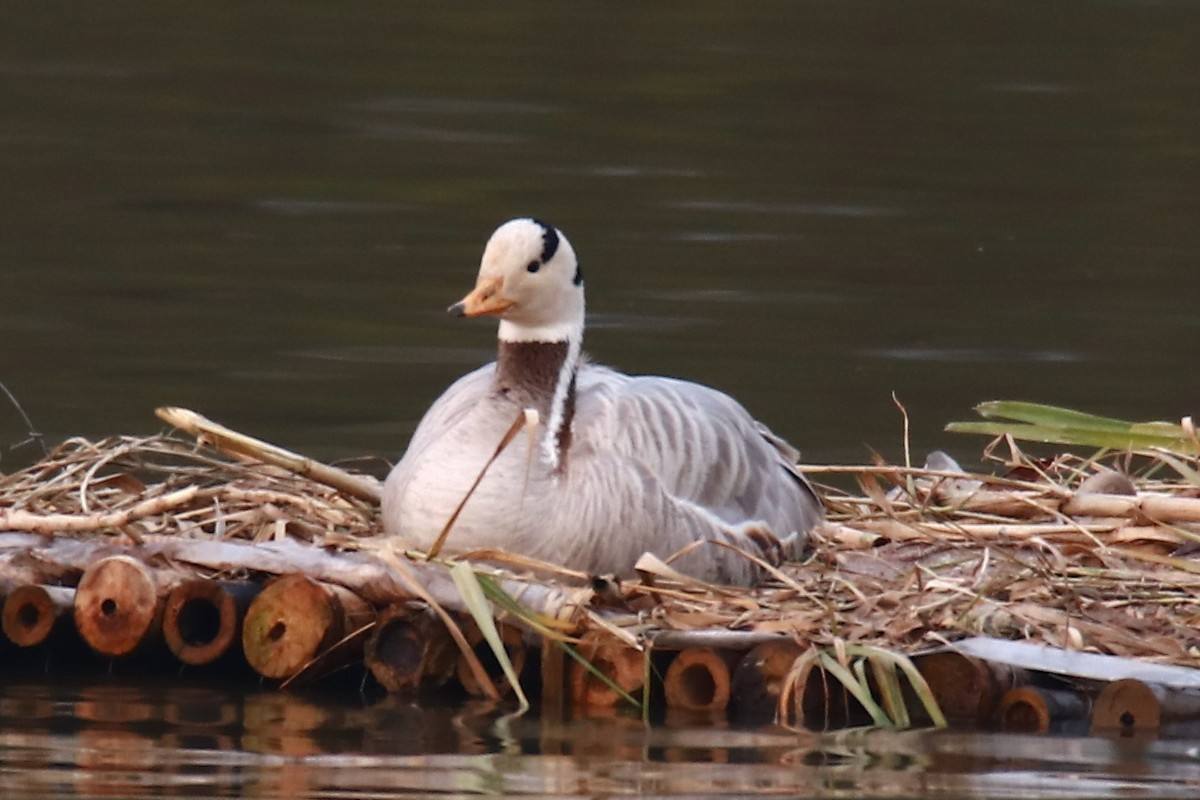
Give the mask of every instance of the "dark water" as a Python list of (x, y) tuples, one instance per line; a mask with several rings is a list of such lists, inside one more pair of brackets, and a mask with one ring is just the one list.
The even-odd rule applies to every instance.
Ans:
[(370, 798), (416, 793), (453, 797), (484, 794), (571, 797), (626, 795), (673, 796), (738, 796), (754, 794), (833, 798), (1049, 798), (1118, 797), (1194, 798), (1200, 786), (1200, 757), (1196, 745), (1178, 741), (1078, 739), (993, 734), (850, 732), (835, 736), (703, 726), (693, 721), (672, 721), (647, 729), (634, 719), (615, 717), (579, 720), (555, 725), (501, 715), (485, 706), (419, 707), (392, 698), (371, 702), (350, 697), (293, 697), (276, 692), (238, 694), (215, 689), (163, 689), (94, 684), (75, 688), (16, 683), (0, 689), (0, 796), (45, 798), (166, 797)]
[[(872, 447), (898, 459), (902, 437), (893, 391), (913, 416), (913, 450), (944, 447), (970, 462), (983, 443), (939, 432), (985, 398), (1031, 398), (1139, 420), (1196, 413), (1200, 221), (1200, 10), (1192, 3), (695, 2), (690, 4), (78, 2), (12, 0), (0, 29), (0, 373), (47, 439), (156, 431), (155, 405), (187, 405), (235, 427), (324, 458), (398, 454), (423, 410), (451, 379), (490, 357), (492, 326), (447, 319), (442, 310), (470, 287), (483, 241), (502, 220), (536, 213), (566, 230), (587, 268), (592, 356), (629, 371), (673, 374), (723, 387), (817, 462), (861, 462)], [(866, 737), (817, 768), (808, 756), (828, 746), (783, 736), (752, 770), (714, 756), (759, 745), (704, 745), (674, 765), (638, 729), (594, 756), (578, 752), (598, 729), (520, 730), (514, 743), (491, 732), (468, 748), (441, 717), (413, 752), (362, 733), (360, 708), (323, 708), (356, 734), (302, 762), (282, 744), (258, 745), (242, 720), (192, 748), (174, 727), (66, 725), (74, 699), (64, 690), (38, 696), (54, 723), (27, 729), (5, 714), (2, 778), (15, 794), (110, 794), (108, 781), (134, 780), (117, 794), (289, 795), (288, 780), (317, 796), (373, 796), (391, 786), (507, 791), (700, 793), (786, 786), (789, 793), (906, 796), (952, 791), (975, 796), (1127, 796), (1154, 794), (1195, 779), (1192, 750), (1154, 745), (1137, 751), (1103, 742), (931, 736)], [(19, 415), (0, 402), (0, 472), (33, 456)], [(153, 718), (178, 696), (141, 698)], [(548, 737), (571, 756), (525, 745)]]

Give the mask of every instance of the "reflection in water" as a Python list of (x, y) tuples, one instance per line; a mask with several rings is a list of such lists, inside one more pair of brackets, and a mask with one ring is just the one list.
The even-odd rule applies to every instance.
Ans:
[(1112, 797), (1148, 792), (1159, 798), (1194, 797), (1200, 786), (1200, 755), (1191, 743), (1142, 739), (1058, 738), (1012, 735), (923, 732), (897, 733), (849, 731), (828, 735), (798, 734), (774, 728), (739, 729), (701, 719), (671, 717), (647, 728), (639, 719), (612, 714), (560, 723), (508, 716), (484, 703), (419, 706), (396, 697), (298, 697), (280, 693), (237, 693), (215, 688), (151, 688), (114, 684), (74, 686), (11, 683), (0, 689), (0, 797), (74, 798), (176, 796), (295, 798), (359, 797), (393, 793), (537, 795), (739, 795), (760, 792), (816, 797), (892, 798), (916, 795), (927, 798)]

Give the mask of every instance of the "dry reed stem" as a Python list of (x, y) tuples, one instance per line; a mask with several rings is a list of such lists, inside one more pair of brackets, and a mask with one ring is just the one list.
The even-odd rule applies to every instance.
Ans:
[(175, 407), (160, 407), (155, 414), (168, 423), (212, 444), (216, 449), (236, 457), (250, 458), (281, 467), (291, 472), (330, 486), (350, 496), (377, 503), (380, 496), (380, 488), (377, 482), (365, 476), (354, 474), (316, 461), (225, 427), (187, 409)]

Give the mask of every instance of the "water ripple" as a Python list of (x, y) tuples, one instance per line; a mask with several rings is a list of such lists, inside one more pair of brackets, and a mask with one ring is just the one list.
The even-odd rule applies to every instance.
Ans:
[(1089, 359), (1084, 353), (1066, 350), (1045, 350), (1010, 348), (961, 347), (924, 347), (914, 346), (872, 349), (860, 351), (860, 355), (891, 360), (958, 363), (1079, 363)]
[(884, 207), (852, 204), (817, 203), (776, 203), (756, 201), (718, 200), (694, 200), (669, 203), (668, 207), (686, 210), (717, 211), (732, 213), (744, 213), (768, 215), (822, 216), (827, 217), (891, 217), (900, 216), (906, 213), (898, 209)]

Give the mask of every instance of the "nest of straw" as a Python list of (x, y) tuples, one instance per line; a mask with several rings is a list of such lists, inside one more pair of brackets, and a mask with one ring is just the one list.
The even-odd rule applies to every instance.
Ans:
[[(718, 587), (687, 580), (653, 558), (641, 565), (642, 580), (607, 585), (598, 590), (578, 623), (639, 645), (666, 632), (727, 631), (748, 636), (787, 635), (815, 645), (869, 644), (908, 653), (971, 635), (1032, 640), (1051, 645), (1188, 666), (1200, 666), (1200, 563), (1192, 556), (1200, 537), (1200, 458), (1174, 455), (1114, 455), (1102, 460), (1064, 456), (1040, 461), (1021, 452), (1011, 444), (995, 475), (883, 466), (808, 468), (819, 481), (854, 476), (853, 489), (823, 486), (829, 520), (812, 533), (809, 558), (771, 570), (771, 580), (754, 590)], [(361, 498), (283, 468), (222, 453), (170, 435), (141, 438), (117, 437), (97, 442), (70, 439), (34, 466), (0, 479), (0, 531), (34, 531), (50, 537), (122, 537), (135, 544), (150, 535), (249, 541), (295, 538), (329, 549), (372, 550), (369, 540), (381, 530), (371, 480), (356, 475), (366, 488)]]
[(811, 557), (778, 570), (771, 584), (747, 594), (678, 582), (665, 588), (632, 586), (627, 593), (654, 599), (652, 610), (642, 616), (641, 625), (680, 630), (700, 626), (790, 633), (805, 642), (820, 645), (869, 644), (908, 654), (970, 636), (1028, 640), (1059, 647), (1200, 667), (1200, 563), (1194, 556), (1200, 541), (1200, 463), (1170, 454), (1139, 456), (1125, 453), (1094, 461), (1066, 455), (1042, 461), (1022, 453), (1009, 439), (1010, 451), (998, 476), (890, 466), (808, 468), (809, 474), (855, 476), (855, 491), (822, 485), (829, 521), (813, 532)]
[(231, 460), (215, 450), (166, 435), (145, 437), (113, 437), (95, 442), (80, 438), (68, 439), (36, 464), (0, 480), (0, 530), (36, 532), (48, 536), (120, 536), (137, 544), (152, 534), (211, 539), (261, 541), (289, 537), (326, 545), (372, 535), (380, 530), (376, 505), (285, 469), (255, 460)]

